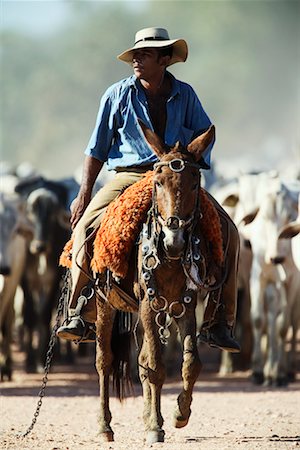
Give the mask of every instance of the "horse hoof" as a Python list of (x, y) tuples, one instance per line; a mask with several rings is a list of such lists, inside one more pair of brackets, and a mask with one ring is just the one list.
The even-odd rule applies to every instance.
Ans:
[(174, 414), (174, 420), (173, 424), (175, 428), (182, 428), (186, 426), (188, 424), (191, 413), (191, 411), (189, 408), (188, 413), (186, 416), (180, 413), (179, 413), (178, 409), (176, 412), (178, 412)]
[(174, 419), (174, 424), (175, 428), (181, 428), (185, 427), (188, 423), (189, 421), (189, 417), (183, 420), (178, 419)]
[(295, 382), (296, 378), (296, 376), (295, 372), (291, 371), (289, 371), (287, 375), (287, 378), (288, 382), (292, 382), (291, 383)]
[(262, 385), (264, 382), (264, 374), (260, 372), (253, 372), (251, 378), (253, 384), (258, 385)]
[(114, 440), (114, 435), (113, 431), (108, 431), (100, 433), (100, 438), (101, 442), (113, 442)]
[(281, 376), (283, 377), (279, 377), (275, 379), (273, 385), (276, 387), (287, 387), (289, 383), (288, 377), (286, 376)]
[(6, 378), (8, 382), (12, 380), (12, 370), (10, 368), (2, 367), (1, 368), (0, 372), (1, 374), (0, 376), (1, 382), (4, 382)]
[(164, 430), (160, 430), (156, 431), (149, 431), (147, 432), (146, 443), (150, 445), (159, 442), (164, 442), (164, 437), (165, 433)]

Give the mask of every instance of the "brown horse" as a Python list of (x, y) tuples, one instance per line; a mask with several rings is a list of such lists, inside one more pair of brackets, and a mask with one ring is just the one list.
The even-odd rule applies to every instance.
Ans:
[[(136, 254), (132, 258), (128, 277), (123, 282), (122, 287), (139, 301), (139, 312), (144, 334), (142, 346), (139, 356), (139, 373), (143, 388), (144, 404), (144, 419), (147, 443), (164, 442), (163, 418), (161, 412), (161, 391), (165, 378), (165, 371), (162, 354), (162, 345), (168, 341), (170, 324), (174, 319), (180, 332), (183, 350), (182, 376), (183, 380), (183, 389), (178, 397), (174, 417), (174, 425), (178, 428), (184, 427), (190, 418), (193, 387), (201, 370), (196, 339), (196, 324), (195, 311), (198, 295), (204, 298), (209, 288), (209, 281), (203, 256), (206, 244), (201, 238), (197, 226), (200, 216), (200, 160), (203, 152), (214, 137), (214, 126), (190, 143), (186, 149), (179, 144), (169, 149), (156, 134), (141, 124), (146, 139), (160, 160), (155, 164), (152, 207), (142, 231)], [(100, 392), (100, 433), (105, 440), (109, 441), (113, 440), (113, 432), (110, 426), (111, 414), (109, 407), (109, 376), (114, 366), (117, 380), (123, 376), (113, 354), (114, 347), (111, 341), (116, 311), (106, 301), (98, 302), (97, 337), (97, 348), (96, 365), (99, 376)], [(134, 267), (138, 276), (134, 279)]]

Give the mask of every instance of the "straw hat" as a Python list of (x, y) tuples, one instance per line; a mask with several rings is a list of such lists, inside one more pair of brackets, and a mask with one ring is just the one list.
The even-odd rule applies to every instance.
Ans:
[(173, 54), (168, 65), (171, 65), (177, 62), (185, 62), (187, 58), (188, 54), (188, 49), (186, 41), (182, 39), (175, 39), (171, 40), (167, 30), (163, 28), (151, 27), (153, 28), (146, 28), (141, 30), (136, 33), (134, 46), (131, 48), (118, 55), (118, 60), (119, 59), (132, 65), (132, 60), (133, 52), (138, 49), (150, 47), (155, 48), (161, 48), (171, 46), (173, 47)]

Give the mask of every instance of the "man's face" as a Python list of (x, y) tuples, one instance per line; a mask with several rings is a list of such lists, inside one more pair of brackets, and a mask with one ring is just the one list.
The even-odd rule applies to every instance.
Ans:
[(138, 78), (145, 79), (145, 80), (149, 79), (154, 76), (163, 71), (165, 67), (162, 63), (163, 57), (161, 57), (158, 50), (154, 48), (145, 48), (137, 50), (133, 53), (132, 64), (135, 76)]

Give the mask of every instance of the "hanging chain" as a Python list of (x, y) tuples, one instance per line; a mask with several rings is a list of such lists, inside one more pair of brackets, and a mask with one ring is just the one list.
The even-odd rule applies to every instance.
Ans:
[(43, 397), (45, 396), (45, 392), (48, 380), (48, 376), (50, 369), (54, 351), (54, 347), (56, 343), (57, 339), (56, 332), (59, 327), (61, 317), (65, 310), (65, 305), (68, 301), (70, 290), (70, 281), (71, 279), (69, 270), (68, 269), (62, 278), (63, 285), (62, 283), (61, 295), (58, 301), (57, 312), (56, 316), (55, 323), (52, 330), (49, 342), (48, 351), (47, 351), (44, 369), (44, 375), (42, 380), (42, 384), (40, 390), (38, 394), (39, 399), (33, 417), (31, 424), (28, 428), (24, 433), (21, 433), (16, 437), (21, 438), (25, 438), (33, 429), (39, 415), (42, 404)]

